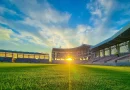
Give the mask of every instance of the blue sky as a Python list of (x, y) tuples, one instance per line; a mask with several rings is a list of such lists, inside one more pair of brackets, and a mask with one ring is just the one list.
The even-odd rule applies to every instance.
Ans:
[(87, 44), (94, 45), (110, 37), (118, 31), (123, 27), (129, 23), (130, 19), (130, 4), (129, 0), (0, 0), (0, 49), (15, 50), (27, 51), (38, 52), (45, 52), (50, 53), (52, 48), (55, 47), (60, 47), (65, 48), (76, 47), (82, 44), (82, 43)]

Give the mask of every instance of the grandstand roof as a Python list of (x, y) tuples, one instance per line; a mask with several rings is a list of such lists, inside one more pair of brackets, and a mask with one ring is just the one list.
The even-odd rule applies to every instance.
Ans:
[(83, 48), (88, 48), (86, 47), (90, 48), (91, 46), (92, 45), (82, 44), (81, 46), (73, 48), (53, 48), (52, 51), (55, 50), (56, 51), (69, 50), (75, 50)]
[(93, 51), (98, 50), (112, 46), (116, 44), (117, 44), (130, 40), (130, 24), (129, 24), (123, 28), (111, 37), (103, 41), (96, 45), (91, 47), (91, 48)]
[(46, 53), (33, 52), (30, 52), (18, 51), (6, 50), (0, 49), (0, 52), (9, 52), (14, 53), (18, 53), (31, 54), (48, 54)]

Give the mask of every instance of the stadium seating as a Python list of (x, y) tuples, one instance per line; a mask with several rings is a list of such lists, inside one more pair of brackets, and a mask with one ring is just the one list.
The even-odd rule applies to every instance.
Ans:
[(12, 62), (12, 58), (10, 57), (0, 57), (0, 62)]
[(93, 62), (91, 63), (95, 64), (99, 64), (112, 65), (130, 65), (130, 54), (128, 53), (123, 53), (119, 55), (119, 57), (116, 55), (107, 56), (99, 58), (95, 58)]
[(18, 58), (14, 61), (16, 62), (27, 63), (49, 63), (49, 60), (40, 59), (36, 59), (24, 58)]
[(107, 56), (99, 58), (95, 58), (93, 62), (95, 64), (102, 64), (106, 63), (106, 62), (116, 58), (118, 57), (115, 55), (110, 55), (112, 56)]
[(39, 62), (42, 63), (49, 63), (49, 60), (47, 59), (39, 59)]
[(127, 54), (116, 58), (111, 60), (106, 63), (106, 65), (130, 65), (130, 54), (127, 53)]

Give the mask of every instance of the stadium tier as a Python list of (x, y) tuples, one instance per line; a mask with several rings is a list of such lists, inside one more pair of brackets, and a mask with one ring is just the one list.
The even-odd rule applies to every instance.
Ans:
[(44, 53), (32, 52), (26, 52), (18, 51), (4, 50), (0, 50), (0, 62), (12, 62), (27, 63), (49, 63), (49, 54)]
[[(91, 47), (91, 64), (98, 64), (113, 65), (123, 65), (127, 63), (127, 65), (129, 64), (130, 66), (130, 55), (129, 57), (130, 51), (130, 24), (128, 25), (120, 30), (120, 31), (115, 34), (111, 37), (96, 45)], [(125, 57), (123, 56), (128, 56), (124, 59), (119, 57)], [(119, 62), (120, 60), (120, 64)]]

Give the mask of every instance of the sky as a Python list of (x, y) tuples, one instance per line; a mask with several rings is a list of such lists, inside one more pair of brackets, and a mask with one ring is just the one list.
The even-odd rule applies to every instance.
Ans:
[(37, 52), (41, 52), (50, 53), (53, 47), (54, 48), (70, 48), (79, 46), (83, 44), (95, 45), (104, 40), (110, 37), (120, 30), (129, 23), (130, 19), (130, 4), (129, 0), (0, 0), (0, 49), (11, 50), (24, 51)]

